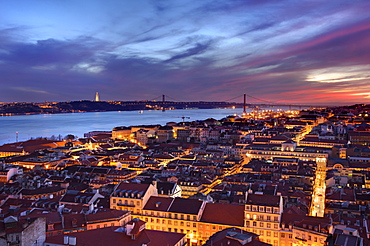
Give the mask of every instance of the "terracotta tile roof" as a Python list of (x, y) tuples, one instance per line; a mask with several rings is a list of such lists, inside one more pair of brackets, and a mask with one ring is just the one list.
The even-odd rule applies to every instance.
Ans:
[(230, 246), (271, 246), (271, 244), (265, 243), (258, 240), (258, 235), (256, 234), (239, 229), (235, 228), (228, 228), (218, 232), (211, 236), (204, 246), (221, 246), (225, 245)]
[(129, 191), (130, 189), (133, 193), (135, 191), (139, 192), (143, 192), (145, 193), (148, 189), (150, 185), (151, 184), (144, 184), (130, 183), (126, 183), (122, 182), (117, 186), (116, 190), (124, 190)]
[(355, 201), (355, 192), (353, 189), (341, 188), (339, 189), (334, 190), (332, 189), (327, 189), (327, 193), (325, 198), (326, 200), (345, 201)]
[(72, 230), (86, 226), (85, 214), (65, 214), (64, 217), (64, 229), (68, 231), (68, 230)]
[(51, 186), (53, 187), (49, 187), (34, 189), (22, 189), (20, 193), (24, 195), (33, 195), (46, 194), (58, 192), (66, 189), (59, 186)]
[[(172, 246), (176, 244), (184, 238), (186, 234), (159, 231), (151, 230), (144, 229), (135, 240), (132, 240), (130, 236), (127, 236), (125, 232), (117, 232), (118, 227), (107, 227), (105, 228), (97, 229), (73, 233), (69, 233), (68, 236), (76, 237), (77, 246), (87, 245), (102, 246), (107, 246), (105, 245), (114, 246), (141, 246), (145, 244), (152, 246)], [(46, 244), (56, 244), (63, 245), (64, 234), (59, 236), (46, 237)]]
[(272, 206), (276, 206), (275, 207), (279, 206), (280, 202), (280, 196), (275, 195), (261, 194), (248, 194), (246, 203), (252, 205)]
[(144, 210), (164, 211), (168, 211), (169, 208), (174, 199), (172, 198), (165, 197), (161, 197), (151, 196), (143, 209)]
[(69, 191), (64, 195), (60, 201), (60, 202), (77, 203), (84, 204), (88, 204), (91, 200), (94, 197), (95, 193), (89, 193), (77, 192), (73, 192)]
[(188, 199), (176, 197), (173, 202), (169, 210), (169, 212), (197, 215), (198, 214), (203, 203), (203, 202), (198, 200), (192, 199)]
[(200, 220), (202, 222), (203, 222), (228, 225), (235, 226), (239, 226), (243, 227), (244, 225), (244, 206), (238, 205), (229, 204), (213, 203), (207, 203), (205, 207), (204, 211)]
[(107, 210), (109, 211), (104, 211), (98, 212), (91, 214), (86, 215), (86, 219), (87, 223), (92, 223), (100, 221), (103, 221), (116, 220), (121, 217), (131, 212), (126, 211), (116, 210), (115, 210)]
[(50, 140), (36, 139), (38, 140), (30, 140), (22, 142), (13, 143), (7, 144), (0, 146), (0, 152), (22, 152), (23, 150), (29, 153), (31, 153), (37, 150), (54, 148), (64, 146), (66, 142), (62, 141), (61, 142)]
[[(46, 224), (49, 225), (53, 224), (54, 225), (52, 230), (61, 230), (63, 229), (62, 222), (62, 218), (59, 213), (60, 212), (55, 212), (43, 213), (43, 210), (33, 210), (29, 215), (25, 216), (21, 216), (22, 219), (30, 218), (34, 218), (43, 217), (46, 219)], [(50, 229), (47, 230), (50, 231)]]

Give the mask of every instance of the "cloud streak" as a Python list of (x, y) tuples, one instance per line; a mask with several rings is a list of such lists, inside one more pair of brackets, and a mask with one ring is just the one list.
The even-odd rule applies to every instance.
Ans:
[[(0, 95), (1, 101), (59, 101), (92, 99), (97, 90), (105, 100), (149, 100), (163, 94), (185, 101), (198, 100), (227, 100), (246, 93), (263, 100), (282, 102), (333, 104), (338, 103), (367, 103), (369, 90), (370, 42), (370, 2), (357, 0), (350, 4), (344, 0), (332, 2), (322, 1), (301, 1), (299, 5), (294, 1), (202, 1), (184, 5), (182, 1), (139, 1), (134, 3), (114, 1), (108, 5), (96, 0), (91, 3), (86, 17), (73, 14), (83, 11), (84, 6), (67, 3), (67, 7), (71, 12), (71, 18), (67, 21), (71, 30), (67, 31), (63, 19), (59, 19), (60, 8), (52, 3), (47, 4), (50, 21), (42, 25), (29, 13), (27, 22), (9, 8), (0, 25), (0, 85), (2, 89)], [(41, 10), (22, 0), (22, 8), (36, 13)], [(258, 99), (250, 98), (251, 103)], [(0, 8), (6, 6), (0, 2)]]

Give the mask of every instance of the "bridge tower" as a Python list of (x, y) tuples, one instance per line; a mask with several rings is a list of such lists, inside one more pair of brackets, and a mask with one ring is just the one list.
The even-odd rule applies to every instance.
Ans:
[(244, 97), (243, 110), (243, 115), (247, 114), (246, 113), (246, 101), (247, 103), (246, 93), (244, 93)]
[(162, 98), (162, 111), (165, 112), (165, 96), (163, 93)]

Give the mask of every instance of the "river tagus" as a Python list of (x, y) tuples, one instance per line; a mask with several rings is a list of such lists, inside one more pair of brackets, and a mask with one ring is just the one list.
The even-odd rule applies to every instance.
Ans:
[[(69, 134), (79, 137), (83, 137), (85, 133), (92, 131), (111, 131), (114, 127), (121, 126), (127, 126), (157, 124), (164, 125), (168, 122), (176, 122), (202, 120), (209, 118), (213, 118), (218, 120), (230, 115), (241, 114), (243, 110), (242, 108), (230, 109), (196, 109), (168, 110), (163, 112), (159, 110), (145, 111), (121, 111), (99, 112), (56, 114), (23, 115), (11, 116), (4, 116), (0, 117), (0, 145), (16, 142), (18, 136), (18, 141), (24, 141), (32, 138), (43, 137), (49, 138), (53, 136), (57, 138), (59, 136), (63, 138)], [(277, 110), (275, 107), (270, 110)]]

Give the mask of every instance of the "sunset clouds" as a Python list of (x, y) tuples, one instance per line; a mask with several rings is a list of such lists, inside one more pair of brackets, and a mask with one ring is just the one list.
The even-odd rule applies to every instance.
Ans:
[(281, 103), (345, 104), (369, 103), (370, 81), (370, 1), (331, 1), (246, 1), (242, 0), (220, 1), (96, 1), (25, 1), (4, 1), (0, 3), (0, 101), (59, 101), (93, 99), (97, 90), (103, 100), (149, 100), (165, 94), (182, 101), (227, 100), (246, 93), (256, 98), (249, 97), (248, 101), (259, 103), (258, 99)]

